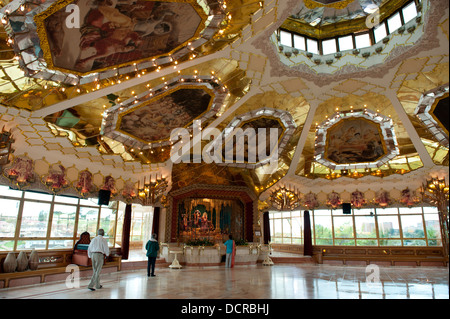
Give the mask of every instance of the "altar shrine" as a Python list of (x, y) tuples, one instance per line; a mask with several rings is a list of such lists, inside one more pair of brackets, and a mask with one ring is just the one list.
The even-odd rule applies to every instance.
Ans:
[(171, 220), (166, 223), (171, 226), (170, 231), (170, 242), (189, 243), (201, 241), (213, 244), (223, 243), (228, 237), (231, 234), (235, 240), (240, 240), (252, 242), (254, 238), (254, 215), (254, 209), (257, 209), (253, 196), (246, 187), (233, 187), (205, 185), (194, 185), (177, 190), (170, 194), (171, 213), (166, 217)]

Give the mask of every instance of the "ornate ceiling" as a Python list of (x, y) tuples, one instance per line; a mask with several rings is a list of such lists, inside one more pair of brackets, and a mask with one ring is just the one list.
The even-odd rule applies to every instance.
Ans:
[[(448, 2), (443, 0), (423, 0), (422, 19), (416, 22), (416, 31), (393, 35), (386, 45), (390, 51), (365, 57), (346, 54), (333, 64), (317, 63), (300, 54), (304, 60), (291, 59), (279, 50), (274, 33), (281, 27), (322, 38), (359, 29), (376, 4), (382, 16), (390, 14), (406, 1), (345, 0), (341, 1), (309, 0), (226, 0), (170, 0), (165, 1), (123, 0), (88, 1), (83, 0), (13, 1), (1, 0), (2, 31), (0, 35), (0, 126), (10, 129), (15, 140), (13, 157), (25, 156), (35, 160), (34, 169), (39, 176), (46, 176), (55, 163), (63, 165), (70, 181), (75, 181), (82, 170), (90, 170), (97, 185), (110, 175), (120, 182), (118, 188), (156, 174), (172, 177), (173, 186), (188, 185), (202, 179), (214, 183), (240, 186), (244, 183), (264, 198), (276, 185), (289, 184), (306, 191), (366, 188), (378, 190), (381, 183), (399, 185), (412, 178), (417, 185), (427, 176), (436, 172), (448, 176), (448, 124), (441, 114), (448, 114)], [(246, 158), (242, 164), (172, 164), (169, 151), (179, 142), (170, 139), (170, 132), (176, 128), (185, 128), (194, 135), (193, 121), (200, 121), (200, 130), (215, 128), (222, 132), (229, 128), (278, 128), (278, 168), (268, 174), (261, 165)], [(350, 118), (357, 124), (358, 142), (347, 140), (346, 159), (332, 160), (330, 136), (340, 136), (351, 127)], [(382, 149), (378, 155), (353, 151), (369, 140), (369, 134)], [(204, 139), (190, 149), (190, 153), (197, 154), (209, 143)], [(360, 116), (365, 109), (372, 115)], [(179, 181), (181, 175), (191, 180)], [(336, 123), (327, 122), (340, 116)]]

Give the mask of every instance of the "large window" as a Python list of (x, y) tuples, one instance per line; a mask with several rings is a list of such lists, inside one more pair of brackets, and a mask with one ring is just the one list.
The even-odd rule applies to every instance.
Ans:
[(73, 197), (52, 195), (34, 192), (11, 190), (8, 186), (0, 186), (0, 251), (28, 250), (33, 248), (42, 250), (49, 249), (63, 249), (72, 248), (82, 232), (88, 231), (92, 237), (96, 236), (96, 231), (100, 228), (104, 229), (111, 248), (115, 246), (117, 215), (117, 203), (113, 202), (108, 206), (97, 206), (97, 199), (80, 199)]
[(300, 213), (300, 211), (295, 211), (289, 212), (270, 212), (270, 227), (272, 242), (276, 243), (295, 244), (303, 244), (303, 217)]
[[(436, 207), (425, 207), (403, 208), (392, 207), (390, 208), (375, 208), (353, 209), (350, 215), (344, 215), (341, 209), (332, 210), (328, 209), (318, 209), (311, 212), (311, 227), (314, 245), (365, 246), (442, 246), (439, 224), (439, 215)], [(272, 243), (303, 244), (303, 212), (297, 211), (291, 212), (270, 212), (270, 223)]]

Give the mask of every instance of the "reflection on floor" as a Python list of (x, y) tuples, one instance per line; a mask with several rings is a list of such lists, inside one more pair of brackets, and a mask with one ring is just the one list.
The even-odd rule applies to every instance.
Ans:
[(103, 288), (92, 292), (87, 289), (89, 278), (80, 278), (80, 288), (67, 287), (66, 282), (48, 283), (24, 287), (0, 289), (0, 299), (18, 298), (29, 299), (35, 298), (46, 299), (153, 299), (157, 298), (172, 299), (322, 299), (356, 299), (361, 298), (376, 299), (380, 298), (393, 299), (426, 298), (449, 299), (449, 273), (447, 267), (373, 267), (375, 268), (305, 264), (280, 264), (272, 266), (255, 265), (251, 266), (237, 266), (232, 269), (226, 269), (222, 266), (212, 267), (185, 267), (181, 269), (170, 269), (166, 266), (157, 268), (157, 276), (148, 278), (144, 269), (105, 274), (100, 277)]

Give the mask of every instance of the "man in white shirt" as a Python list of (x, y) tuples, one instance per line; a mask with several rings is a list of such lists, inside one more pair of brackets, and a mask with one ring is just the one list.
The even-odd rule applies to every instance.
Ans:
[(100, 228), (97, 232), (98, 236), (93, 239), (90, 243), (88, 249), (88, 257), (92, 259), (92, 263), (93, 273), (91, 280), (87, 288), (92, 291), (102, 288), (100, 284), (100, 274), (104, 261), (105, 256), (109, 256), (109, 249), (107, 240), (103, 237), (104, 235), (104, 230)]

